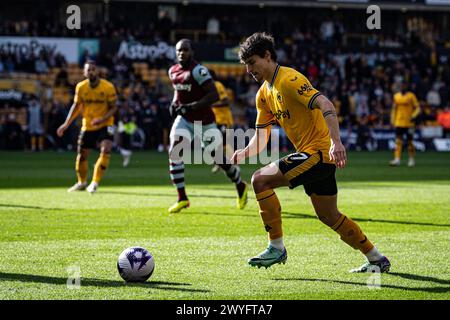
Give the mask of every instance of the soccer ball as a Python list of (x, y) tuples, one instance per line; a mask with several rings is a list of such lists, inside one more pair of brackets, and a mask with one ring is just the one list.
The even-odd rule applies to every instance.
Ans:
[(117, 265), (118, 271), (121, 277), (127, 282), (145, 282), (152, 274), (154, 270), (155, 265), (153, 257), (145, 248), (139, 247), (131, 247), (124, 250), (120, 255), (118, 259)]

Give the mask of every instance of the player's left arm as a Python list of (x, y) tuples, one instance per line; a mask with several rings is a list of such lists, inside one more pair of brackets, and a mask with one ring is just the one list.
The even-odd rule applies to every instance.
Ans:
[(215, 85), (215, 83), (210, 74), (207, 68), (201, 65), (197, 65), (192, 71), (192, 75), (195, 81), (201, 86), (205, 93), (205, 95), (199, 100), (191, 103), (185, 104), (180, 105), (176, 107), (176, 113), (183, 115), (189, 110), (193, 110), (200, 109), (205, 107), (209, 107), (213, 104), (219, 100), (219, 94)]
[(414, 123), (416, 121), (421, 111), (420, 104), (417, 98), (413, 93), (412, 95), (412, 101), (414, 109), (412, 115), (411, 114), (411, 119)]
[(339, 126), (337, 114), (335, 108), (333, 104), (328, 98), (321, 94), (315, 98), (314, 103), (315, 106), (319, 107), (324, 117), (330, 132), (330, 135), (333, 143), (330, 151), (330, 155), (332, 159), (334, 159), (338, 168), (344, 168), (346, 164), (347, 160), (346, 151), (344, 146), (341, 141), (340, 136)]
[(311, 84), (307, 78), (300, 74), (294, 74), (285, 81), (283, 90), (305, 107), (311, 110), (320, 109), (324, 117), (329, 130), (332, 141), (332, 145), (329, 153), (331, 158), (335, 161), (337, 167), (341, 168), (345, 167), (347, 160), (346, 151), (344, 146), (341, 141), (337, 113), (333, 104), (329, 99), (320, 93), (317, 89), (313, 88)]
[(178, 106), (176, 110), (179, 114), (183, 115), (189, 110), (194, 110), (199, 109), (210, 106), (214, 103), (219, 100), (219, 95), (215, 86), (213, 80), (207, 80), (201, 85), (203, 89), (206, 93), (200, 100)]
[(93, 125), (98, 125), (103, 123), (107, 121), (116, 113), (118, 109), (117, 100), (117, 96), (115, 88), (113, 87), (107, 95), (107, 101), (108, 111), (101, 117), (93, 119), (91, 123)]
[(230, 102), (230, 101), (223, 85), (217, 85), (217, 82), (216, 84), (216, 88), (218, 92), (219, 96), (219, 101), (215, 103), (214, 103), (213, 107), (224, 107), (229, 106)]

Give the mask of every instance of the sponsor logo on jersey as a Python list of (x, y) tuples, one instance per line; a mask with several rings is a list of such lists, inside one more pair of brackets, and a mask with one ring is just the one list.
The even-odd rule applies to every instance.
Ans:
[(290, 119), (290, 114), (288, 109), (287, 109), (284, 111), (278, 110), (278, 111), (274, 113), (271, 110), (272, 115), (276, 117), (277, 120), (280, 120), (282, 118), (286, 118)]
[(204, 77), (208, 75), (208, 72), (206, 68), (203, 67), (199, 69), (199, 74)]
[(106, 100), (104, 99), (91, 99), (87, 98), (89, 99), (83, 99), (83, 103), (86, 104), (102, 104), (106, 102)]
[(314, 89), (313, 88), (310, 84), (307, 83), (303, 85), (296, 91), (300, 94), (298, 95), (302, 95), (306, 92), (309, 92)]
[(293, 82), (295, 81), (299, 78), (296, 76), (292, 79), (289, 80)]
[(190, 92), (192, 88), (192, 85), (190, 84), (174, 84), (173, 86), (176, 91), (186, 91)]

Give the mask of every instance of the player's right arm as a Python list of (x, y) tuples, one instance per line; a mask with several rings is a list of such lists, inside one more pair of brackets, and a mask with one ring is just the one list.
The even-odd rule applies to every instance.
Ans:
[(413, 106), (413, 111), (411, 117), (411, 121), (415, 123), (418, 117), (421, 112), (420, 104), (417, 98), (414, 93), (411, 93), (412, 104)]
[(249, 142), (249, 143), (244, 149), (240, 149), (236, 150), (231, 158), (230, 162), (233, 164), (238, 164), (242, 163), (246, 159), (257, 155), (263, 151), (267, 144), (271, 132), (270, 126), (265, 128), (257, 128), (255, 134)]
[(213, 107), (224, 107), (229, 106), (230, 102), (224, 86), (220, 82), (216, 81), (215, 80), (215, 85), (218, 93), (219, 95), (219, 101), (218, 101), (211, 106)]
[(393, 102), (391, 112), (390, 119), (392, 127), (393, 126), (395, 126), (395, 121), (396, 113), (397, 109), (395, 101), (395, 97), (394, 95)]
[(71, 124), (78, 116), (80, 113), (82, 109), (82, 103), (80, 98), (79, 97), (79, 92), (80, 84), (78, 84), (75, 91), (74, 101), (70, 109), (65, 121), (57, 130), (57, 136), (62, 137), (64, 133)]
[(237, 164), (242, 163), (246, 159), (257, 155), (263, 151), (267, 144), (270, 136), (271, 131), (271, 127), (275, 122), (273, 114), (269, 111), (264, 97), (260, 89), (256, 96), (256, 107), (258, 111), (256, 122), (256, 132), (245, 148), (236, 150), (231, 158), (230, 162), (233, 164)]

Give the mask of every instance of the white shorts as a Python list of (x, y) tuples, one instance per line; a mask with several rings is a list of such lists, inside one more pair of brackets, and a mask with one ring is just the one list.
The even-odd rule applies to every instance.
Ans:
[(196, 138), (200, 139), (202, 143), (203, 148), (207, 146), (214, 141), (218, 143), (222, 144), (222, 134), (215, 123), (208, 124), (203, 126), (200, 120), (193, 123), (186, 120), (183, 116), (178, 115), (175, 120), (172, 126), (170, 133), (170, 142), (171, 146), (181, 137), (186, 138), (190, 141), (192, 141)]
[[(181, 116), (177, 116), (172, 126), (170, 134), (170, 139), (169, 156), (172, 162), (180, 161), (181, 159), (184, 163), (199, 164), (208, 164), (221, 163), (223, 160), (223, 141), (221, 132), (214, 123), (206, 125), (202, 125), (200, 121), (192, 123)], [(175, 144), (178, 140), (180, 143)]]

